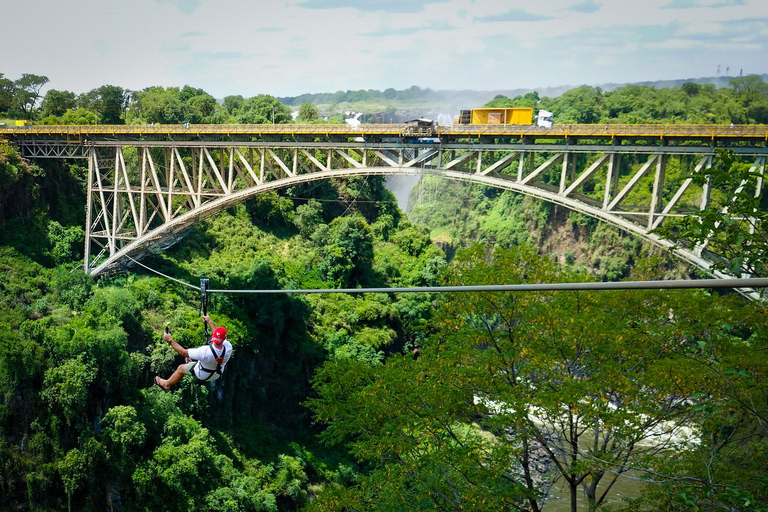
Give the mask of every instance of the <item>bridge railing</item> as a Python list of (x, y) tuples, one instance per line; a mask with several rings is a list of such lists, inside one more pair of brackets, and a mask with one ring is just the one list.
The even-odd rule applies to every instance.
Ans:
[[(363, 124), (356, 126), (345, 124), (245, 124), (231, 125), (209, 124), (186, 125), (182, 124), (128, 125), (35, 125), (0, 128), (0, 134), (11, 138), (34, 135), (78, 137), (88, 137), (94, 135), (139, 135), (170, 135), (175, 134), (198, 135), (216, 134), (229, 135), (304, 135), (313, 136), (345, 135), (352, 137), (371, 135), (399, 137), (402, 128), (401, 124)], [(544, 138), (579, 137), (611, 138), (629, 136), (633, 137), (748, 138), (768, 141), (768, 125), (732, 125), (606, 124), (562, 124), (548, 128), (531, 125), (447, 125), (438, 127), (438, 136), (528, 136)]]
[(337, 134), (355, 136), (368, 133), (400, 135), (401, 124), (362, 124), (356, 127), (346, 124), (239, 124), (235, 125), (211, 124), (180, 125), (176, 124), (133, 124), (131, 125), (35, 125), (13, 128), (0, 128), (0, 134), (13, 135), (29, 134), (52, 135), (58, 134), (67, 135), (77, 135), (102, 134), (107, 135), (130, 134), (156, 134), (160, 135), (169, 134), (277, 134), (296, 135), (300, 134), (317, 135)]
[(730, 137), (747, 137), (768, 140), (768, 125), (679, 125), (629, 124), (564, 124), (548, 128), (529, 125), (455, 125), (447, 127), (440, 127), (440, 134), (492, 135), (574, 137), (580, 136), (601, 137), (633, 136), (638, 137), (709, 137), (713, 138)]

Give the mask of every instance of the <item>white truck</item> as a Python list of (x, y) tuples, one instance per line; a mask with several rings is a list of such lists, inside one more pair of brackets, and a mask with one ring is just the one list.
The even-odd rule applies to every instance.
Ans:
[(536, 125), (540, 127), (552, 128), (553, 124), (553, 113), (549, 111), (543, 109), (538, 111), (536, 118)]

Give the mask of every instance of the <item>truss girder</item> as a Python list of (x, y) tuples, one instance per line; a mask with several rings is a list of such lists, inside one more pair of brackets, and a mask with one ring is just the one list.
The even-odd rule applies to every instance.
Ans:
[(22, 141), (17, 143), (22, 156), (26, 158), (45, 159), (60, 159), (64, 158), (71, 159), (81, 159), (88, 158), (90, 147), (86, 146), (81, 143), (63, 143), (59, 141), (32, 140), (30, 141)]
[[(712, 149), (694, 153), (686, 149), (677, 154), (667, 151), (630, 153), (625, 147), (596, 146), (590, 154), (581, 147), (572, 152), (568, 147), (548, 148), (440, 146), (418, 148), (320, 144), (288, 145), (201, 144), (91, 146), (86, 154), (89, 163), (86, 232), (86, 269), (94, 275), (123, 264), (130, 255), (138, 256), (150, 247), (165, 247), (199, 219), (262, 192), (313, 180), (359, 175), (415, 174), (430, 173), (512, 190), (558, 204), (614, 224), (662, 245), (666, 244), (651, 232), (671, 216), (696, 215), (709, 201), (711, 185), (697, 186), (690, 174), (704, 173), (712, 166)], [(666, 177), (667, 161), (677, 157), (693, 168), (687, 177)], [(679, 252), (687, 260), (708, 269), (702, 248), (689, 252)], [(753, 157), (754, 168), (764, 174), (765, 155)], [(762, 180), (757, 187), (728, 193), (762, 193)]]

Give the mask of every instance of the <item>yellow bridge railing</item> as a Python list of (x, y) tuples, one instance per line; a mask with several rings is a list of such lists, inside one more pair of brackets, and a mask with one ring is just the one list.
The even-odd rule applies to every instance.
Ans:
[[(115, 136), (187, 135), (192, 136), (215, 135), (248, 135), (325, 136), (338, 135), (354, 137), (378, 136), (383, 137), (400, 137), (403, 124), (363, 124), (356, 126), (341, 124), (249, 124), (228, 125), (206, 124), (194, 125), (162, 124), (146, 125), (135, 124), (131, 125), (34, 125), (0, 128), (0, 137), (13, 138), (36, 136), (87, 138), (94, 135)], [(457, 125), (439, 126), (435, 136), (473, 137), (488, 136), (528, 137), (545, 138), (580, 137), (603, 138), (628, 137), (647, 138), (681, 138), (702, 139), (731, 138), (768, 140), (768, 125), (695, 125), (625, 124), (563, 124), (547, 128), (530, 125)]]

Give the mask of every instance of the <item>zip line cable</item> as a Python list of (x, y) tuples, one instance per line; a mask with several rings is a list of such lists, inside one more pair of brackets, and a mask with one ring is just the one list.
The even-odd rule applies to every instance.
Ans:
[[(373, 293), (435, 293), (480, 292), (551, 291), (622, 290), (647, 289), (725, 289), (764, 288), (768, 287), (768, 277), (754, 278), (676, 280), (563, 283), (538, 283), (503, 285), (474, 285), (417, 287), (373, 288), (314, 289), (252, 290), (208, 289), (206, 280), (205, 293), (253, 294), (321, 294), (344, 293), (350, 294)], [(126, 257), (149, 271), (193, 289), (202, 290), (203, 284), (199, 287), (166, 275), (147, 266), (126, 255)]]
[(285, 294), (293, 293), (302, 294), (337, 293), (439, 293), (468, 292), (502, 292), (525, 291), (604, 290), (660, 289), (732, 288), (736, 289), (745, 288), (763, 288), (768, 287), (768, 278), (744, 278), (740, 279), (714, 279), (680, 280), (636, 281), (606, 282), (559, 283), (542, 283), (503, 285), (478, 285), (384, 288), (311, 289), (265, 290), (244, 290), (208, 289), (208, 293), (228, 293)]
[(125, 255), (126, 258), (132, 261), (142, 267), (154, 273), (171, 280), (188, 287), (198, 290), (201, 288), (175, 278), (162, 273), (147, 266), (143, 264), (131, 257), (127, 255)]
[[(309, 198), (289, 196), (282, 196), (287, 199), (296, 200), (312, 201), (312, 200), (320, 202), (330, 202), (343, 203), (347, 204), (347, 201), (339, 199), (327, 199)], [(384, 203), (395, 204), (398, 202), (395, 200), (355, 200), (354, 203)]]

